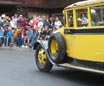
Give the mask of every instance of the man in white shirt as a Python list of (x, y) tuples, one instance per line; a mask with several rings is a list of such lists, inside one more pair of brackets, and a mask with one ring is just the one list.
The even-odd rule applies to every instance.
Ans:
[(57, 30), (58, 29), (62, 26), (62, 23), (59, 19), (59, 17), (56, 17), (55, 20), (54, 26)]

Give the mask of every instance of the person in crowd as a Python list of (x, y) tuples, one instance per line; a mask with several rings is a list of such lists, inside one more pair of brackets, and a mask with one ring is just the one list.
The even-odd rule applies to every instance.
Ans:
[(41, 30), (43, 27), (43, 22), (41, 18), (40, 17), (38, 24), (38, 28)]
[(10, 19), (7, 15), (6, 17), (5, 15), (3, 23), (3, 28), (5, 29), (9, 27), (10, 25)]
[(10, 47), (11, 40), (13, 36), (13, 31), (11, 27), (9, 25), (7, 35), (8, 40), (7, 38), (8, 47), (9, 45)]
[(0, 18), (0, 26), (3, 26), (3, 23), (1, 17)]
[(12, 16), (10, 21), (10, 25), (13, 29), (15, 27), (14, 22), (14, 16)]
[(33, 36), (33, 31), (30, 27), (29, 25), (27, 28), (26, 38), (27, 42), (27, 46), (31, 41)]
[(55, 24), (54, 18), (50, 17), (49, 20), (49, 28), (53, 28), (54, 26), (54, 22)]
[(4, 30), (2, 26), (0, 26), (0, 45), (4, 44), (3, 43), (3, 40)]
[(29, 25), (28, 24), (27, 18), (24, 18), (21, 23), (21, 27), (25, 27), (24, 28)]
[(7, 27), (4, 31), (4, 36), (3, 34), (4, 40), (3, 42), (4, 46), (5, 46), (9, 45), (7, 43), (7, 37), (8, 29)]
[(49, 29), (50, 23), (48, 17), (46, 20), (45, 18), (44, 27), (47, 26)]
[(38, 28), (37, 26), (35, 29), (35, 34), (34, 34), (32, 39), (28, 46), (31, 48), (34, 46), (37, 40), (39, 35)]
[(13, 28), (17, 28), (17, 18), (13, 16), (12, 15), (10, 22), (10, 26)]
[(36, 15), (32, 15), (34, 16), (30, 19), (29, 24), (31, 27), (32, 28), (34, 28), (34, 23), (36, 19)]
[(46, 39), (50, 37), (49, 36), (51, 33), (51, 29), (49, 29), (46, 25), (42, 30), (40, 34), (40, 36), (42, 39)]
[(23, 16), (21, 15), (20, 14), (17, 20), (17, 24), (19, 28), (20, 26), (21, 28), (23, 20)]
[(21, 47), (22, 45), (22, 41), (23, 43), (22, 38), (22, 31), (21, 30), (23, 29), (19, 28), (18, 33), (16, 39), (16, 45), (17, 47)]
[(57, 30), (58, 29), (61, 27), (62, 27), (62, 23), (59, 19), (59, 17), (56, 17), (55, 19), (54, 26)]
[(57, 30), (56, 27), (53, 27), (51, 31), (52, 33)]
[(16, 39), (18, 35), (19, 31), (19, 29), (18, 28), (14, 28), (13, 34), (13, 38), (12, 42), (16, 43)]
[(21, 30), (22, 34), (22, 46), (20, 47), (25, 47), (26, 41), (26, 28), (22, 27), (22, 32)]

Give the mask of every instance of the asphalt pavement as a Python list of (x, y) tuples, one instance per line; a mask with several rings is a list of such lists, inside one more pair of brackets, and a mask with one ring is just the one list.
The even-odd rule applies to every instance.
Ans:
[(40, 72), (37, 68), (35, 64), (35, 63), (34, 51), (32, 49), (28, 48), (22, 48), (12, 47), (14, 48), (6, 47), (1, 47), (0, 50), (0, 86), (104, 86), (104, 75), (80, 71), (78, 70), (62, 68), (63, 67), (56, 67), (55, 65), (51, 71), (52, 72), (46, 73)]

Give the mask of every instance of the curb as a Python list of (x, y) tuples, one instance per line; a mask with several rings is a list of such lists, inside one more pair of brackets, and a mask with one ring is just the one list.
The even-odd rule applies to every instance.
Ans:
[(31, 48), (27, 48), (15, 47), (6, 47), (8, 46), (4, 47), (5, 46), (1, 47), (0, 46), (0, 51), (1, 49), (5, 50), (3, 49), (8, 50), (32, 50), (30, 51), (34, 50)]

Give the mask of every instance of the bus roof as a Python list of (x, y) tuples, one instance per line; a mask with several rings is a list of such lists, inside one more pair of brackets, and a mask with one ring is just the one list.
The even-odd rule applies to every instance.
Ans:
[(104, 0), (85, 0), (87, 1), (82, 1), (74, 3), (66, 7), (65, 9), (70, 8), (83, 6), (93, 5), (94, 4), (103, 3), (104, 1)]

